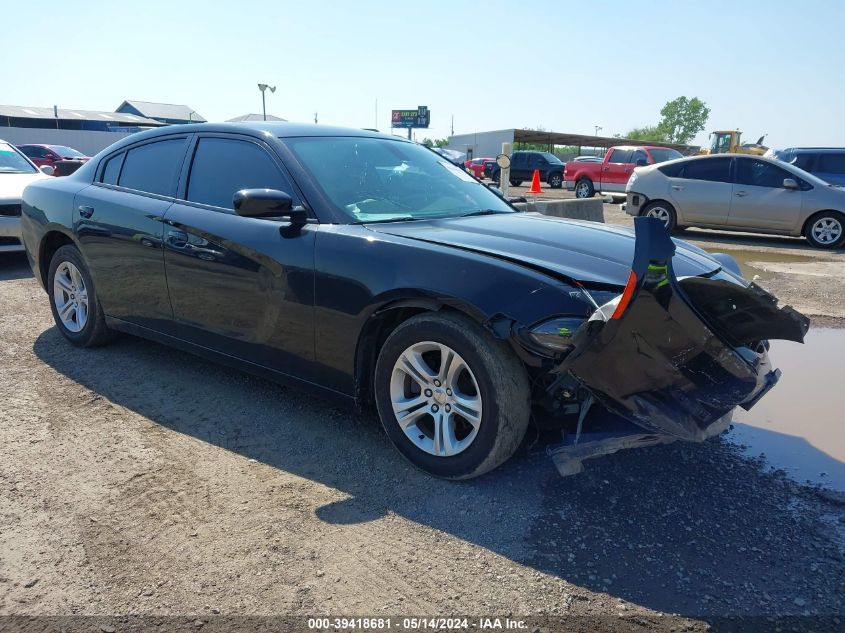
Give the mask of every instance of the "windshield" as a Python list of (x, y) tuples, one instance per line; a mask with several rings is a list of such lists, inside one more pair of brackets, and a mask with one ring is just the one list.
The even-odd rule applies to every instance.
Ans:
[(512, 208), (486, 186), (444, 158), (422, 146), (397, 140), (360, 137), (305, 137), (281, 139), (288, 145), (331, 203), (353, 222), (372, 222), (456, 217), (479, 212), (514, 212)]
[(37, 169), (20, 153), (17, 150), (7, 143), (0, 142), (0, 173), (36, 173)]
[(649, 151), (655, 163), (659, 163), (684, 157), (681, 153), (676, 150), (668, 148), (660, 149), (662, 148), (651, 148)]
[(73, 158), (84, 157), (85, 155), (78, 151), (70, 147), (54, 145), (48, 146), (56, 153), (65, 158)]
[(559, 158), (553, 154), (548, 152), (541, 152), (542, 156), (546, 158), (549, 163), (554, 164), (563, 164)]

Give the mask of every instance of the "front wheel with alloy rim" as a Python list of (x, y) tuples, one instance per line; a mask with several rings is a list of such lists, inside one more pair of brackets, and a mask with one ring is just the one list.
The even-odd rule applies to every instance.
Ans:
[(677, 227), (677, 216), (675, 210), (671, 204), (661, 201), (656, 201), (646, 205), (641, 214), (643, 216), (657, 218), (663, 223), (667, 231), (671, 233), (675, 231)]
[(845, 241), (845, 216), (836, 212), (831, 211), (818, 213), (808, 220), (805, 229), (805, 237), (812, 246), (819, 248), (834, 248)]
[(506, 461), (517, 449), (524, 436), (530, 416), (529, 385), (525, 369), (510, 349), (466, 317), (449, 313), (425, 313), (411, 318), (398, 326), (388, 337), (379, 353), (374, 376), (375, 398), (380, 418), (389, 438), (402, 455), (419, 468), (435, 476), (451, 479), (465, 479), (481, 475)]
[(74, 346), (89, 347), (105, 344), (113, 338), (113, 332), (108, 329), (89, 271), (81, 255), (75, 246), (65, 245), (58, 249), (51, 259), (48, 274), (47, 287), (53, 316), (59, 330)]

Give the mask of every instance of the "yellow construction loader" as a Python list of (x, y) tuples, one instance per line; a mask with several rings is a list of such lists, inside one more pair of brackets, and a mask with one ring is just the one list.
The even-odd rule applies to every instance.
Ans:
[(762, 155), (769, 149), (762, 144), (766, 135), (761, 136), (756, 143), (751, 143), (741, 144), (741, 132), (738, 130), (723, 130), (711, 132), (710, 136), (712, 140), (710, 148), (702, 148), (699, 153), (702, 154), (711, 154), (732, 153), (756, 155)]

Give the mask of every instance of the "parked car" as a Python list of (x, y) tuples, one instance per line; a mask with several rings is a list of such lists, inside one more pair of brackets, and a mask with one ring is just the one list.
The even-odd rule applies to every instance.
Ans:
[(483, 166), (483, 177), (488, 178), (492, 178), (493, 169), (496, 164), (496, 159), (489, 159), (484, 161)]
[(52, 176), (52, 167), (44, 167), (44, 173), (24, 155), (13, 146), (0, 139), (0, 252), (22, 251), (20, 223), (21, 209), (21, 198), (24, 188), (32, 182)]
[(811, 245), (820, 248), (833, 248), (841, 245), (845, 236), (845, 191), (795, 166), (772, 159), (739, 155), (686, 158), (635, 170), (627, 185), (627, 214), (659, 218), (670, 231), (691, 226), (805, 237)]
[(40, 144), (26, 144), (17, 146), (33, 163), (40, 167), (47, 165), (54, 167), (54, 176), (64, 176), (74, 172), (80, 165), (89, 160), (88, 156), (72, 148), (60, 145)]
[[(529, 151), (515, 151), (511, 156), (510, 176), (509, 181), (511, 185), (518, 186), (524, 182), (532, 179), (534, 170), (539, 170), (541, 180), (547, 183), (552, 188), (561, 188), (563, 183), (563, 172), (564, 164), (558, 157), (549, 152)], [(498, 183), (501, 169), (494, 161), (491, 170), (491, 178)]]
[[(635, 231), (520, 212), (487, 186), (416, 143), (360, 130), (288, 123), (245, 123), (171, 126), (134, 134), (117, 142), (67, 178), (38, 181), (24, 190), (22, 233), (35, 278), (44, 286), (59, 333), (80, 348), (107, 343), (116, 330), (138, 335), (360, 406), (373, 402), (390, 440), (408, 461), (434, 475), (456, 479), (477, 476), (504, 462), (520, 446), (532, 413), (551, 417), (588, 410), (594, 399), (653, 434), (698, 442), (722, 430), (735, 405), (750, 406), (773, 386), (780, 375), (768, 365), (765, 340), (772, 336), (801, 341), (808, 322), (735, 274), (736, 263), (670, 239), (659, 220), (638, 218)], [(726, 303), (747, 307), (741, 328), (719, 307)]]
[(457, 151), (439, 147), (432, 147), (431, 150), (455, 165), (463, 169), (464, 169), (464, 162), (466, 154)]
[(769, 150), (765, 155), (786, 162), (815, 175), (830, 184), (845, 187), (845, 148), (790, 148), (779, 150)]
[(576, 198), (589, 198), (599, 193), (624, 195), (626, 184), (635, 167), (659, 163), (683, 157), (681, 153), (671, 148), (648, 146), (616, 146), (609, 148), (600, 163), (589, 161), (574, 161), (567, 163), (564, 172), (564, 178), (567, 190), (575, 190)]
[(488, 157), (486, 158), (475, 158), (464, 162), (464, 165), (468, 172), (472, 173), (477, 178), (482, 179), (484, 176), (485, 162), (491, 162), (496, 160)]

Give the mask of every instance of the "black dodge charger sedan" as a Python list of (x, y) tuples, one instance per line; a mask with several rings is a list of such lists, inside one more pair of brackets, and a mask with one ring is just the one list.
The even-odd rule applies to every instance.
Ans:
[(670, 238), (657, 220), (638, 218), (635, 231), (518, 211), (493, 190), (433, 152), (417, 144), (367, 131), (284, 123), (177, 125), (131, 135), (106, 149), (67, 178), (39, 181), (24, 190), (22, 232), (31, 267), (47, 292), (57, 327), (72, 344), (85, 347), (107, 343), (119, 331), (151, 339), (270, 378), (310, 388), (359, 405), (375, 404), (388, 437), (408, 460), (427, 472), (452, 479), (475, 477), (503, 463), (519, 446), (531, 418), (578, 418), (579, 431), (592, 402), (658, 436), (697, 442), (716, 433), (736, 406), (751, 407), (780, 376), (767, 359), (768, 338), (803, 340), (808, 320), (740, 277), (733, 261)]

